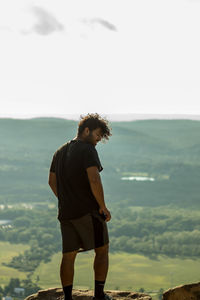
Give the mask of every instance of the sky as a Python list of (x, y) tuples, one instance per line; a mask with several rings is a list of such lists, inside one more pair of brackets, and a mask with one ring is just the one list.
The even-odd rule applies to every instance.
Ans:
[(200, 22), (200, 0), (194, 0), (84, 0), (0, 0), (0, 117), (49, 116), (64, 116), (70, 114), (84, 114), (90, 112), (95, 112), (106, 114), (190, 114), (200, 115), (200, 40), (199, 36)]

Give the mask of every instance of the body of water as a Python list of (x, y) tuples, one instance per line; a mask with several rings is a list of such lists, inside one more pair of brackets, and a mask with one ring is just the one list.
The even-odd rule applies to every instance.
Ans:
[(9, 220), (0, 220), (0, 225), (5, 225), (11, 223), (11, 221)]
[(134, 176), (131, 176), (127, 177), (122, 177), (121, 180), (126, 180), (133, 181), (131, 180), (142, 181), (155, 181), (155, 179), (151, 177), (146, 177)]

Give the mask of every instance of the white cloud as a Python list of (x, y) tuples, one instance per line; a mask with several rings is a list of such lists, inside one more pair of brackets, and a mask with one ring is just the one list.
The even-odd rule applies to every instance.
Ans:
[(32, 8), (32, 10), (35, 15), (37, 19), (37, 22), (34, 24), (33, 29), (36, 33), (43, 35), (47, 35), (52, 33), (56, 31), (63, 31), (64, 29), (64, 27), (52, 14), (41, 7), (36, 6)]
[(87, 25), (94, 27), (97, 25), (100, 25), (104, 27), (109, 30), (113, 31), (117, 31), (117, 29), (115, 25), (104, 19), (98, 18), (95, 18), (91, 19), (85, 19), (81, 21), (85, 24), (89, 24)]

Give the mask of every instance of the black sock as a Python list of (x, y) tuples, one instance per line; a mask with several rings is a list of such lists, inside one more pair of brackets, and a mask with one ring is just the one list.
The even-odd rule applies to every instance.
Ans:
[(71, 300), (72, 298), (72, 285), (68, 285), (68, 286), (63, 287), (64, 296), (64, 300)]
[(99, 281), (95, 280), (95, 297), (98, 298), (103, 298), (104, 296), (104, 289), (105, 281)]

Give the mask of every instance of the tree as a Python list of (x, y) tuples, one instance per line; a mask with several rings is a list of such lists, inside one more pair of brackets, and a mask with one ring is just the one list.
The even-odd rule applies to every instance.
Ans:
[(41, 289), (41, 287), (40, 287), (35, 283), (32, 282), (31, 279), (25, 279), (27, 280), (23, 280), (21, 281), (22, 285), (22, 286), (25, 290), (25, 296), (28, 296), (37, 292), (37, 291)]
[(162, 300), (163, 293), (164, 289), (162, 288), (161, 287), (158, 293), (158, 299), (161, 300)]
[(4, 294), (7, 295), (8, 293), (12, 295), (14, 291), (14, 288), (19, 287), (20, 287), (20, 280), (17, 278), (11, 278), (9, 283), (6, 287), (5, 285), (4, 292)]

